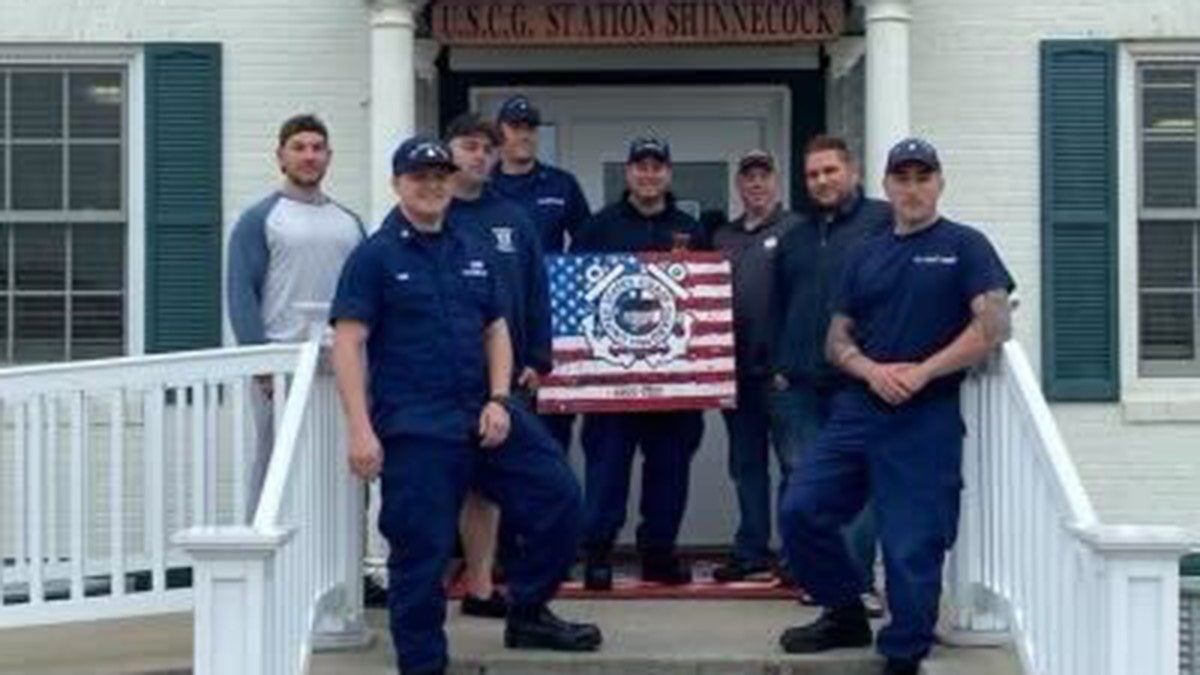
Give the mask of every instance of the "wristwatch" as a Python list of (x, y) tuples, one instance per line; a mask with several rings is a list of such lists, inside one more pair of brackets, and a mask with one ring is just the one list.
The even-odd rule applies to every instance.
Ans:
[(492, 403), (496, 403), (507, 409), (510, 398), (509, 394), (505, 393), (497, 393), (489, 396), (486, 402)]

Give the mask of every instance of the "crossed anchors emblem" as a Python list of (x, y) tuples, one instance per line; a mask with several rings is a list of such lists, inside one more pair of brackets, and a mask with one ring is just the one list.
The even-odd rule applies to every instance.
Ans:
[(607, 362), (629, 368), (641, 359), (653, 367), (671, 361), (686, 354), (693, 318), (680, 310), (677, 303), (690, 295), (680, 282), (687, 276), (686, 268), (682, 263), (646, 264), (644, 272), (629, 272), (620, 261), (613, 264), (598, 263), (588, 268), (585, 273), (590, 287), (584, 299), (596, 304), (597, 311), (583, 319), (581, 326), (585, 337), (595, 356)]

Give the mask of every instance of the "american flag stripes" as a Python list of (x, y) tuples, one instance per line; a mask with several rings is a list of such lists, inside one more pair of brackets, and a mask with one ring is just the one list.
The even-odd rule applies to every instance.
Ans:
[(717, 253), (684, 252), (550, 256), (547, 263), (551, 286), (554, 370), (542, 381), (538, 397), (540, 412), (599, 412), (672, 410), (729, 407), (735, 404), (736, 387), (730, 264)]

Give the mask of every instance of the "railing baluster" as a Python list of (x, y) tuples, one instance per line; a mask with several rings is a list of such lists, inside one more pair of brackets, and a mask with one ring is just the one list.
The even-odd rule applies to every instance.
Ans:
[(13, 573), (15, 577), (28, 583), (28, 550), (27, 546), (28, 508), (27, 486), (29, 474), (27, 466), (29, 447), (27, 420), (28, 401), (22, 401), (14, 407), (14, 461), (15, 489), (13, 493), (13, 513), (21, 514), (16, 519), (14, 530)]
[(204, 455), (206, 459), (206, 500), (207, 506), (205, 524), (216, 525), (219, 519), (219, 493), (218, 489), (220, 480), (220, 449), (219, 436), (217, 430), (217, 414), (218, 400), (216, 385), (210, 381), (201, 385), (204, 422), (205, 426), (204, 439)]
[(111, 594), (115, 597), (123, 596), (125, 592), (124, 517), (124, 408), (123, 390), (118, 389), (111, 395), (109, 423), (110, 431), (110, 535), (111, 573)]
[(87, 552), (86, 530), (88, 516), (85, 508), (88, 492), (85, 473), (86, 469), (86, 452), (88, 445), (86, 398), (83, 391), (71, 392), (69, 400), (70, 434), (70, 478), (71, 488), (70, 503), (71, 597), (72, 601), (81, 601), (85, 595), (84, 579), (85, 575)]
[(45, 559), (48, 579), (56, 582), (61, 582), (60, 548), (59, 543), (60, 499), (59, 482), (60, 466), (58, 397), (51, 395), (44, 398), (44, 415), (46, 420), (45, 461), (45, 502), (46, 506), (45, 521), (45, 535), (43, 553)]
[(174, 510), (176, 530), (182, 530), (187, 527), (188, 502), (187, 497), (187, 464), (189, 455), (186, 444), (186, 399), (187, 391), (185, 387), (173, 387), (170, 391), (173, 398), (174, 406), (172, 417), (173, 423), (173, 447), (172, 452), (174, 480), (174, 493), (175, 505)]
[(42, 409), (42, 397), (34, 396), (28, 402), (27, 460), (29, 489), (26, 507), (29, 520), (28, 534), (29, 550), (28, 567), (29, 601), (31, 605), (39, 605), (45, 602), (44, 585), (44, 558), (43, 554), (44, 526), (43, 510), (45, 506), (43, 491), (43, 469), (45, 465), (45, 430)]
[(191, 437), (190, 455), (192, 459), (193, 526), (202, 526), (206, 524), (207, 498), (207, 450), (204, 436), (205, 428), (205, 418), (203, 402), (204, 390), (202, 382), (188, 387), (190, 401)]
[(232, 380), (229, 390), (232, 404), (232, 447), (234, 522), (238, 524), (246, 523), (248, 519), (247, 510), (247, 476), (250, 469), (247, 463), (246, 450), (246, 414), (247, 404), (246, 397), (247, 391), (245, 377)]
[(151, 560), (151, 581), (154, 592), (160, 593), (166, 591), (166, 552), (167, 536), (165, 520), (166, 499), (165, 490), (167, 475), (165, 467), (165, 444), (164, 440), (165, 392), (161, 385), (147, 389), (144, 399), (144, 417), (145, 421), (144, 440), (145, 493), (149, 502), (146, 529), (147, 550)]

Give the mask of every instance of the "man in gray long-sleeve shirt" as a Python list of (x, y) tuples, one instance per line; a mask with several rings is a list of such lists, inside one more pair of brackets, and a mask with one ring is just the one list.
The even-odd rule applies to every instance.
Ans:
[[(239, 345), (302, 341), (308, 337), (310, 319), (297, 309), (297, 303), (330, 303), (344, 262), (365, 235), (360, 219), (324, 194), (320, 188), (332, 155), (326, 126), (313, 115), (299, 115), (286, 120), (280, 130), (276, 154), (283, 180), (280, 188), (244, 212), (235, 225), (229, 242), (226, 287), (230, 322)], [(256, 454), (249, 483), (248, 510), (252, 512), (258, 500), (273, 445), (270, 380), (260, 380), (253, 407), (258, 436)]]
[(738, 402), (736, 409), (725, 411), (729, 442), (729, 471), (736, 488), (740, 516), (732, 560), (714, 571), (714, 579), (723, 582), (739, 581), (751, 576), (770, 572), (771, 498), (768, 445), (771, 438), (783, 473), (789, 469), (789, 460), (781, 450), (785, 448), (771, 428), (768, 410), (771, 371), (768, 350), (775, 325), (771, 298), (775, 259), (779, 241), (799, 222), (797, 217), (780, 205), (778, 176), (773, 156), (762, 151), (751, 151), (739, 161), (736, 183), (745, 211), (742, 216), (717, 230), (714, 236), (715, 247), (729, 256), (733, 268), (734, 316)]

